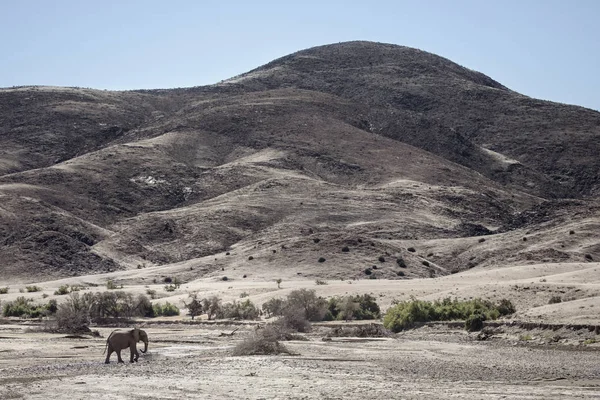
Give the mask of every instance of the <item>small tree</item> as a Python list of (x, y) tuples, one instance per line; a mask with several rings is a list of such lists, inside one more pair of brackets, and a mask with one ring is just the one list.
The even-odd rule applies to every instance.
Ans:
[(188, 310), (188, 314), (191, 316), (192, 320), (193, 320), (195, 316), (200, 315), (202, 314), (203, 308), (202, 302), (198, 299), (197, 294), (198, 293), (192, 293), (189, 295), (190, 301), (191, 302), (187, 303), (183, 302)]
[(279, 277), (276, 281), (278, 288), (278, 289), (282, 288), (280, 286), (282, 282), (282, 279), (280, 278)]
[(211, 298), (205, 299), (202, 300), (202, 305), (203, 309), (206, 313), (208, 318), (208, 320), (210, 320), (215, 316), (219, 314), (222, 307), (220, 298), (216, 296), (212, 296)]

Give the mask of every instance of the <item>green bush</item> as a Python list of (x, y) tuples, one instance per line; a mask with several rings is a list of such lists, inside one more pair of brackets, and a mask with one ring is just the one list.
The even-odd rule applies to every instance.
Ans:
[(118, 288), (114, 281), (112, 280), (108, 280), (106, 284), (107, 289), (109, 290), (113, 290), (118, 289)]
[(361, 295), (340, 297), (334, 297), (329, 300), (328, 306), (329, 318), (337, 320), (363, 320), (378, 319), (380, 316), (380, 308), (374, 297), (368, 294)]
[(3, 287), (5, 288), (0, 288), (0, 294), (7, 294), (9, 290), (9, 288), (7, 287)]
[(65, 295), (69, 294), (69, 285), (61, 285), (54, 293), (54, 295)]
[(465, 322), (465, 329), (470, 332), (477, 331), (481, 331), (483, 328), (483, 323), (485, 320), (485, 316), (481, 314), (473, 314), (468, 317)]
[(154, 315), (159, 316), (175, 316), (180, 314), (180, 311), (178, 307), (168, 302), (164, 303), (166, 304), (154, 304), (153, 307)]
[(56, 312), (57, 306), (56, 301), (52, 300), (43, 305), (37, 305), (33, 304), (34, 300), (32, 299), (21, 296), (11, 302), (5, 302), (2, 312), (3, 316), (8, 317), (37, 318), (50, 315)]
[(235, 301), (223, 305), (220, 311), (216, 318), (234, 319), (239, 320), (252, 320), (257, 319), (259, 315), (259, 311), (251, 301), (248, 299), (244, 301), (239, 303)]
[(560, 303), (562, 302), (562, 298), (559, 296), (552, 296), (549, 301), (548, 304), (555, 304)]
[(42, 288), (38, 286), (32, 285), (34, 286), (26, 286), (27, 293), (28, 292), (37, 292), (42, 290)]
[(489, 301), (480, 299), (475, 299), (466, 301), (452, 300), (449, 297), (441, 301), (436, 301), (432, 302), (413, 299), (409, 301), (399, 302), (388, 310), (384, 318), (384, 325), (386, 328), (396, 332), (413, 327), (417, 323), (422, 323), (432, 321), (467, 320), (474, 316), (480, 316), (482, 321), (489, 320), (494, 320), (504, 315), (509, 315), (515, 312), (515, 308), (509, 300), (503, 299), (497, 305)]

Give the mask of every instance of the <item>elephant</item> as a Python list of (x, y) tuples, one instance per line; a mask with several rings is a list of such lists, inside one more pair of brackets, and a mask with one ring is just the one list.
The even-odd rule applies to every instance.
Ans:
[(127, 331), (118, 331), (120, 330), (113, 331), (107, 339), (105, 350), (108, 348), (108, 350), (105, 362), (107, 365), (113, 351), (117, 353), (119, 364), (124, 362), (121, 357), (121, 350), (128, 348), (130, 348), (130, 363), (137, 362), (139, 357), (139, 353), (136, 346), (137, 342), (143, 341), (145, 345), (144, 350), (139, 349), (142, 353), (146, 353), (148, 349), (148, 337), (145, 331), (137, 328)]

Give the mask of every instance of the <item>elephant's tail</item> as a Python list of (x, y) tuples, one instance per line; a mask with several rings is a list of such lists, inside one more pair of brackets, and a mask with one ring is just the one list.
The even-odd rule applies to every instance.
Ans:
[(109, 336), (106, 341), (105, 348), (102, 354), (105, 354), (108, 346), (110, 337), (111, 337), (114, 332), (113, 330)]

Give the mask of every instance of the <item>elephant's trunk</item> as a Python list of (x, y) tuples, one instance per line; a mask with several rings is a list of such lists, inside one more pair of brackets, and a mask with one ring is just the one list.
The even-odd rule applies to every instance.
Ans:
[(144, 342), (144, 347), (143, 351), (142, 349), (139, 350), (143, 353), (146, 353), (148, 349), (148, 342), (146, 339)]

